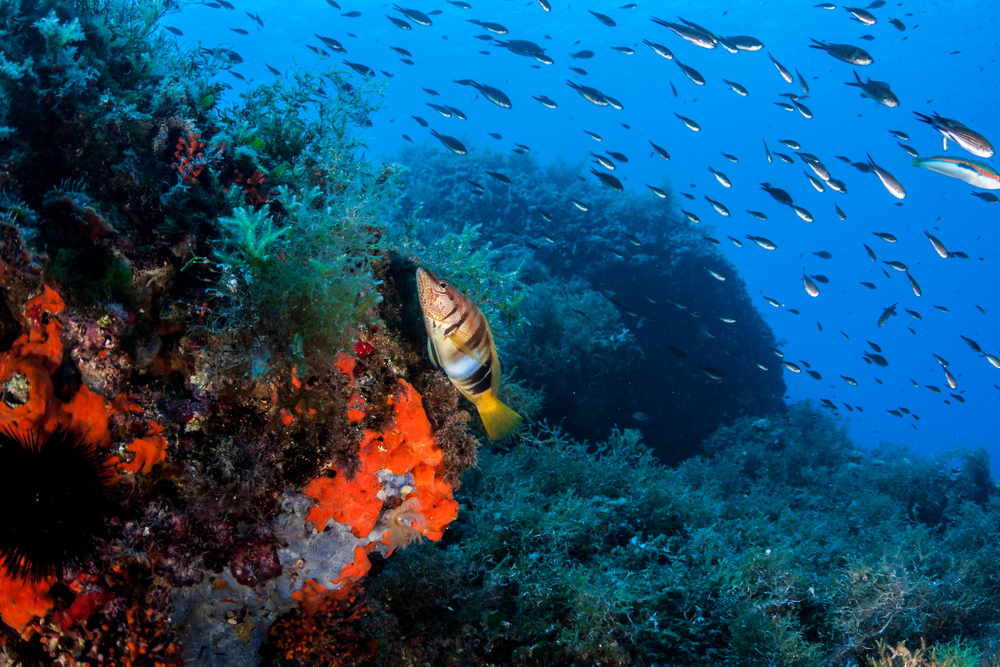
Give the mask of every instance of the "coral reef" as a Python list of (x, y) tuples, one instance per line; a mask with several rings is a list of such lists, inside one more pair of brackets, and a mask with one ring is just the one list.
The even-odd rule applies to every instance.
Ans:
[[(999, 506), (986, 450), (957, 450), (929, 461), (890, 444), (866, 454), (850, 444), (840, 423), (805, 404), (784, 409), (780, 374), (755, 367), (774, 342), (734, 274), (721, 291), (700, 265), (730, 271), (699, 234), (649, 199), (597, 190), (576, 180), (578, 165), (541, 166), (532, 158), (484, 152), (457, 162), (419, 146), (400, 157), (411, 170), (364, 159), (362, 132), (377, 101), (379, 85), (341, 71), (290, 71), (235, 97), (213, 77), (241, 60), (229, 47), (186, 50), (160, 30), (172, 1), (0, 2), (0, 360), (0, 580), (0, 663), (29, 665), (160, 665), (637, 664), (926, 665), (997, 663)], [(475, 410), (428, 361), (413, 278), (418, 263), (440, 272), (480, 305), (491, 322), (509, 378), (499, 398), (526, 417), (528, 429), (501, 446), (483, 445)], [(510, 173), (517, 187), (469, 189), (488, 169)], [(568, 196), (588, 201), (590, 216), (565, 206)], [(536, 420), (542, 414), (566, 419), (567, 431)], [(595, 445), (570, 436), (608, 431)], [(639, 432), (612, 425), (641, 422), (651, 447)], [(741, 327), (705, 324), (723, 316)], [(697, 367), (718, 368), (722, 383)]]
[[(397, 259), (385, 239), (386, 218), (398, 187), (397, 168), (358, 158), (365, 114), (374, 107), (376, 84), (353, 85), (344, 71), (300, 72), (254, 88), (223, 106), (228, 87), (212, 78), (240, 59), (230, 48), (184, 50), (160, 28), (174, 2), (0, 2), (6, 30), (0, 36), (0, 420), (5, 474), (33, 473), (4, 488), (9, 506), (24, 505), (26, 494), (46, 502), (3, 523), (0, 611), (3, 659), (76, 665), (258, 664), (277, 620), (272, 656), (323, 655), (324, 642), (339, 635), (358, 657), (370, 655), (370, 640), (359, 634), (361, 582), (372, 565), (407, 544), (439, 540), (458, 511), (451, 488), (477, 455), (468, 415), (419, 362), (421, 341), (386, 328), (410, 297), (383, 280)], [(323, 487), (349, 481), (363, 510), (351, 517)], [(292, 630), (302, 617), (310, 631)]]

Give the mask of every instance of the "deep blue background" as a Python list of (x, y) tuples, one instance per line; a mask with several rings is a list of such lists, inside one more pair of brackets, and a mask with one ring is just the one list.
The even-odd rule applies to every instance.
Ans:
[[(856, 442), (902, 441), (923, 452), (938, 452), (955, 445), (985, 444), (997, 460), (996, 416), (1000, 415), (1000, 371), (967, 347), (958, 334), (973, 338), (988, 352), (1000, 355), (997, 228), (1000, 206), (980, 202), (965, 183), (914, 167), (888, 129), (903, 130), (921, 156), (942, 155), (940, 135), (914, 118), (913, 111), (955, 118), (1000, 143), (997, 23), (994, 14), (971, 2), (894, 2), (873, 11), (879, 23), (864, 27), (841, 8), (823, 11), (810, 2), (642, 2), (633, 10), (618, 9), (623, 3), (558, 1), (548, 14), (535, 2), (473, 1), (473, 10), (462, 10), (444, 1), (406, 4), (425, 12), (441, 9), (432, 26), (400, 31), (385, 16), (403, 17), (388, 3), (341, 1), (342, 11), (317, 1), (238, 3), (235, 11), (191, 5), (163, 22), (183, 30), (182, 42), (235, 48), (247, 62), (233, 68), (249, 80), (272, 81), (266, 67), (316, 66), (320, 59), (305, 45), (323, 46), (314, 33), (338, 39), (350, 52), (321, 63), (325, 67), (347, 58), (387, 72), (384, 103), (368, 133), (369, 158), (391, 159), (407, 134), (416, 141), (433, 140), (410, 116), (421, 115), (439, 132), (459, 137), (473, 151), (488, 145), (504, 150), (525, 143), (543, 159), (584, 160), (590, 151), (619, 150), (631, 158), (614, 172), (629, 187), (651, 197), (644, 185), (670, 180), (675, 190), (697, 195), (695, 203), (679, 198), (663, 206), (682, 206), (700, 215), (706, 235), (718, 237), (791, 361), (807, 360), (823, 379), (785, 372), (789, 400), (830, 398), (841, 407)], [(874, 65), (856, 68), (861, 76), (888, 82), (901, 101), (900, 108), (880, 107), (843, 83), (853, 80), (852, 67), (808, 46), (810, 38), (862, 46), (874, 56)], [(721, 35), (753, 35), (765, 43), (764, 51), (736, 53), (697, 48), (650, 21), (651, 15), (675, 22), (678, 14)], [(775, 151), (794, 154), (777, 139), (795, 139), (848, 185), (848, 194), (815, 191), (804, 176), (805, 165), (765, 161), (762, 139)], [(466, 20), (498, 21), (511, 31), (498, 39), (530, 39), (556, 61), (550, 67), (474, 38), (487, 32)], [(802, 93), (797, 81), (786, 85), (766, 55), (768, 51), (794, 73), (796, 67), (809, 81), (812, 120), (774, 105), (781, 93)], [(900, 207), (877, 179), (833, 158), (840, 154), (863, 162), (867, 153), (902, 182), (909, 194)], [(783, 188), (816, 217), (807, 224), (758, 189), (762, 180)], [(591, 105), (566, 85), (567, 78), (600, 89), (625, 103), (622, 111)], [(452, 80), (468, 78), (503, 89), (514, 104), (504, 111)], [(668, 46), (681, 61), (703, 73), (708, 85), (696, 87), (677, 66), (642, 44), (643, 38)], [(922, 232), (927, 227), (952, 251), (965, 251), (971, 259), (940, 259)], [(802, 286), (802, 269), (830, 277), (818, 298), (809, 298)], [(935, 353), (949, 360), (965, 405), (952, 400)], [(883, 265), (882, 260), (904, 261), (924, 291), (920, 299), (912, 293), (905, 275)], [(864, 363), (868, 340), (879, 344), (891, 365), (884, 370)], [(764, 235), (779, 246), (769, 253), (748, 241), (740, 249), (724, 238)], [(468, 114), (468, 121), (440, 117), (426, 102), (455, 106)], [(875, 325), (883, 308), (899, 301), (899, 314), (880, 329)], [(702, 197), (705, 193), (729, 206), (733, 217), (719, 217)], [(707, 169), (710, 165), (732, 178), (733, 188), (722, 188)], [(669, 150), (671, 162), (650, 155), (649, 139)], [(603, 26), (587, 9), (611, 15), (618, 27)], [(721, 79), (742, 83), (751, 94), (740, 98)], [(692, 133), (673, 114), (694, 118), (703, 129)], [(415, 65), (405, 65), (390, 45), (410, 50)], [(567, 54), (585, 49), (597, 52), (591, 60), (571, 60)], [(920, 417), (897, 418), (886, 412), (901, 405)], [(560, 105), (553, 111), (531, 99), (546, 94)], [(900, 239), (892, 245), (871, 234), (888, 231)], [(236, 94), (247, 85), (223, 72)], [(762, 210), (770, 219), (761, 223), (744, 210)], [(257, 12), (265, 24), (261, 30), (243, 11)], [(974, 158), (953, 144), (947, 156)], [(899, 33), (887, 19), (900, 18), (908, 29)], [(782, 301), (782, 309), (770, 307), (760, 293)], [(879, 263), (869, 261), (863, 242), (877, 252)], [(584, 128), (603, 135), (601, 144), (584, 134)], [(835, 202), (848, 214), (843, 223), (834, 213)], [(632, 56), (612, 50), (613, 45), (636, 49)], [(839, 374), (857, 378), (859, 386), (847, 386)], [(843, 403), (864, 407), (864, 413), (845, 411)], [(827, 261), (811, 254), (822, 249), (834, 255)], [(914, 321), (902, 308), (918, 311), (924, 320)], [(573, 74), (569, 66), (584, 67), (589, 76)], [(247, 28), (251, 35), (239, 36), (228, 28)], [(740, 163), (733, 164), (719, 153), (736, 154)], [(945, 393), (935, 396), (925, 385), (940, 386)], [(355, 19), (340, 16), (352, 9), (363, 13)], [(442, 97), (433, 99), (421, 87), (437, 90)], [(875, 292), (860, 285), (861, 280), (877, 284)], [(776, 367), (777, 357), (760, 361)]]

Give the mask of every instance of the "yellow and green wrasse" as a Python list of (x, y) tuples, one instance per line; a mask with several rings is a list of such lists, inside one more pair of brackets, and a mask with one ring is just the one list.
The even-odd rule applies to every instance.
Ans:
[(1000, 174), (995, 169), (984, 163), (975, 160), (954, 158), (940, 156), (925, 158), (914, 158), (911, 164), (915, 167), (922, 167), (944, 175), (959, 179), (976, 187), (989, 190), (1000, 189)]
[(482, 419), (489, 437), (493, 440), (501, 439), (513, 433), (521, 422), (521, 417), (497, 398), (501, 377), (501, 368), (491, 330), (483, 314), (476, 304), (434, 273), (418, 267), (417, 274), (418, 291), (428, 337), (428, 351), (431, 361), (444, 371), (459, 391), (475, 405)]

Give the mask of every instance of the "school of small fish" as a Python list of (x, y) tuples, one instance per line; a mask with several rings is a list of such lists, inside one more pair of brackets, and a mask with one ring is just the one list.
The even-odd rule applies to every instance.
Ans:
[[(695, 225), (707, 215), (746, 219), (734, 204), (739, 192), (758, 187), (782, 206), (770, 216), (781, 216), (785, 206), (796, 216), (787, 223), (842, 224), (847, 220), (848, 184), (834, 176), (837, 170), (855, 169), (889, 193), (886, 205), (904, 205), (910, 174), (898, 168), (898, 161), (881, 152), (852, 158), (842, 155), (818, 155), (808, 152), (807, 134), (824, 131), (814, 119), (829, 113), (822, 105), (810, 101), (810, 82), (870, 100), (874, 110), (870, 116), (886, 123), (884, 130), (909, 157), (911, 166), (960, 181), (975, 188), (970, 194), (986, 204), (999, 204), (1000, 174), (988, 161), (994, 157), (994, 147), (984, 134), (992, 130), (964, 117), (961, 109), (947, 109), (947, 118), (931, 107), (908, 113), (899, 109), (916, 102), (899, 98), (888, 82), (870, 78), (867, 68), (880, 77), (891, 78), (892, 72), (879, 67), (880, 54), (877, 46), (887, 34), (907, 34), (918, 27), (903, 1), (890, 8), (884, 0), (875, 0), (865, 7), (846, 7), (827, 2), (812, 5), (811, 11), (828, 12), (829, 25), (847, 23), (877, 33), (856, 36), (871, 47), (794, 34), (787, 37), (830, 57), (831, 70), (808, 77), (796, 67), (785, 67), (782, 44), (766, 44), (751, 35), (726, 35), (681, 17), (664, 17), (672, 3), (648, 2), (641, 9), (635, 2), (612, 8), (553, 7), (549, 0), (528, 0), (524, 26), (486, 20), (499, 0), (481, 0), (475, 4), (458, 0), (426, 1), (424, 9), (380, 6), (376, 16), (402, 31), (429, 30), (422, 48), (464, 53), (453, 42), (474, 39), (485, 49), (454, 57), (454, 72), (434, 72), (423, 91), (436, 102), (408, 100), (407, 117), (392, 117), (424, 129), (459, 160), (471, 150), (458, 138), (432, 128), (419, 110), (429, 108), (445, 119), (467, 121), (470, 115), (450, 104), (437, 103), (440, 97), (457, 97), (463, 87), (503, 110), (534, 103), (545, 109), (588, 104), (624, 113), (607, 121), (631, 131), (625, 103), (614, 96), (615, 80), (585, 83), (588, 71), (579, 65), (596, 58), (621, 57), (651, 58), (658, 69), (647, 93), (660, 101), (663, 111), (647, 148), (651, 160), (671, 161), (670, 137), (679, 132), (712, 132), (712, 128), (670, 109), (669, 101), (682, 95), (670, 77), (677, 74), (687, 96), (706, 86), (723, 85), (733, 96), (732, 122), (750, 120), (740, 116), (739, 99), (754, 95), (755, 82), (714, 76), (723, 52), (757, 59), (759, 77), (780, 77), (790, 88), (774, 101), (776, 117), (760, 130), (759, 155), (721, 154), (728, 164), (755, 159), (774, 176), (756, 184), (729, 177), (718, 161), (685, 161), (684, 178), (703, 179), (718, 197), (690, 193), (701, 181), (684, 188), (675, 177), (675, 188), (687, 201), (675, 210)], [(515, 428), (519, 418), (495, 399), (500, 366), (486, 321), (475, 305), (439, 278), (421, 268), (420, 283), (432, 359), (446, 370), (453, 383), (480, 408), (491, 437), (501, 437)], [(464, 59), (503, 52), (527, 58), (531, 68), (565, 68), (567, 88), (523, 95), (521, 83), (508, 87), (499, 81), (479, 81), (463, 76)], [(858, 256), (877, 264), (887, 280), (896, 272), (906, 275), (915, 302), (924, 293), (911, 268), (927, 257), (878, 259), (900, 240), (890, 230), (843, 228), (857, 239)], [(627, 177), (611, 174), (630, 160), (621, 150), (590, 150), (604, 137), (592, 127), (578, 128), (588, 146), (577, 149), (593, 160), (588, 174), (615, 193), (628, 189)], [(571, 12), (573, 22), (592, 20), (607, 28), (605, 39), (576, 40), (565, 53), (556, 55), (557, 48), (510, 36), (519, 32), (554, 31), (544, 39), (565, 47), (567, 35), (560, 31)], [(769, 212), (745, 209), (751, 222), (743, 223), (727, 237), (736, 248), (744, 248), (743, 238), (764, 251), (774, 251), (781, 245), (760, 233), (761, 225), (769, 220)], [(937, 379), (909, 380), (912, 384), (959, 403), (966, 402), (949, 362), (934, 352), (941, 373)], [(921, 155), (911, 142), (909, 133), (895, 129), (905, 116), (940, 135), (940, 155)], [(345, 33), (339, 39), (314, 33), (317, 44), (304, 44), (320, 58), (347, 55), (346, 38), (358, 38), (347, 23), (330, 22)], [(895, 302), (869, 314), (872, 332), (893, 328), (891, 320), (903, 312), (914, 322), (924, 319), (919, 311)], [(806, 361), (785, 359), (781, 349), (774, 349), (778, 364), (762, 358), (756, 365), (764, 372), (779, 368), (819, 380), (824, 376)], [(621, 12), (654, 11), (644, 35), (617, 34)], [(447, 12), (465, 17), (471, 31), (461, 35), (434, 34), (435, 18)], [(800, 287), (810, 299), (821, 299), (830, 279), (803, 266)], [(801, 185), (834, 198), (822, 213), (796, 203), (791, 192), (799, 192)], [(968, 253), (948, 250), (937, 235), (923, 229), (932, 254), (941, 260), (967, 260)], [(858, 354), (858, 360), (881, 369), (891, 364), (879, 345), (870, 341)], [(394, 78), (395, 73), (343, 58), (342, 63), (360, 76)], [(992, 366), (1000, 370), (1000, 355), (985, 351), (976, 340), (956, 333), (970, 350)], [(355, 3), (365, 11), (345, 10), (335, 0), (325, 0), (339, 18), (356, 19), (371, 13), (370, 5)], [(413, 49), (386, 44), (385, 49), (407, 67), (416, 65)], [(232, 48), (203, 49), (237, 65), (244, 61)], [(915, 429), (920, 416), (899, 405), (885, 411), (896, 417), (910, 418)], [(833, 260), (830, 251), (803, 252), (805, 261)], [(703, 267), (725, 289), (727, 274), (721, 267)], [(500, 186), (515, 187), (509, 174), (486, 172)], [(802, 124), (781, 125), (783, 118), (801, 118), (817, 124), (805, 132)], [(726, 381), (719, 369), (697, 366), (709, 379)], [(667, 200), (671, 195), (662, 187), (644, 183), (653, 196)], [(707, 8), (723, 26), (728, 12), (720, 5)], [(836, 373), (849, 386), (858, 386), (857, 372)], [(211, 8), (235, 10), (233, 3), (218, 0), (202, 4)], [(252, 26), (265, 27), (259, 14), (246, 11)], [(865, 290), (878, 290), (881, 285), (865, 280), (854, 281)], [(783, 308), (783, 301), (761, 294), (767, 305)], [(587, 212), (587, 203), (568, 199), (565, 204)], [(861, 405), (840, 401), (848, 411), (864, 411)], [(821, 404), (835, 412), (841, 407), (824, 397)], [(515, 153), (531, 152), (529, 145), (514, 143)], [(434, 298), (440, 299), (438, 317), (431, 317)], [(781, 165), (798, 165), (797, 173), (787, 174)], [(681, 347), (669, 347), (680, 358), (688, 355)], [(539, 209), (538, 213), (551, 224), (553, 215)], [(179, 28), (164, 26), (177, 37), (184, 34)], [(640, 239), (626, 234), (626, 240), (639, 247)], [(626, 258), (622, 250), (609, 249), (616, 258)], [(472, 182), (473, 192), (483, 192), (484, 185)], [(232, 27), (234, 34), (247, 35), (246, 28)], [(932, 305), (940, 313), (950, 312), (946, 305)], [(634, 420), (647, 421), (649, 416), (636, 412)], [(502, 140), (500, 133), (489, 132), (491, 141)], [(683, 309), (685, 304), (663, 297), (669, 303)], [(663, 295), (646, 295), (652, 305)], [(642, 317), (611, 300), (627, 314)], [(243, 76), (230, 68), (230, 74), (243, 82)], [(510, 69), (526, 66), (520, 62), (510, 62)], [(930, 146), (929, 136), (914, 137)], [(720, 240), (706, 236), (707, 241), (719, 246)], [(738, 324), (734, 319), (722, 317), (723, 323)], [(798, 138), (778, 138), (794, 131)], [(282, 72), (267, 64), (273, 76)], [(802, 312), (796, 308), (786, 308), (792, 315)], [(874, 221), (879, 213), (866, 211)], [(905, 365), (909, 360), (890, 360)]]

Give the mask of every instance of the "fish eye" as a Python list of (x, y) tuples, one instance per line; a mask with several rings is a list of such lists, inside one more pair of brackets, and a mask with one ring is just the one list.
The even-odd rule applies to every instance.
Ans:
[(439, 283), (439, 286), (442, 290), (447, 288), (447, 283), (443, 281)]

